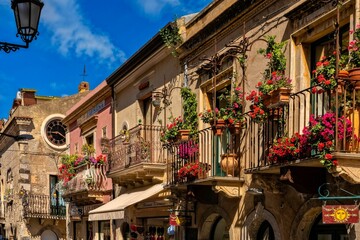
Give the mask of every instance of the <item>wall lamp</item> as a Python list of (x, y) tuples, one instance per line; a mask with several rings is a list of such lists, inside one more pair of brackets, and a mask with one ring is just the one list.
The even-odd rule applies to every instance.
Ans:
[(246, 192), (252, 195), (263, 195), (264, 193), (263, 189), (259, 188), (248, 188), (248, 190)]
[(14, 52), (22, 48), (28, 48), (30, 43), (33, 39), (37, 39), (38, 34), (39, 36), (38, 27), (39, 21), (42, 8), (45, 4), (39, 0), (11, 0), (11, 8), (13, 9), (16, 22), (17, 32), (16, 36), (21, 38), (25, 43), (25, 45), (22, 45), (5, 42), (0, 42), (0, 49), (7, 53)]
[(16, 140), (14, 141), (30, 140), (34, 139), (34, 137), (30, 134), (25, 134), (15, 135), (17, 136), (13, 135), (12, 135), (4, 133), (0, 133), (0, 137), (1, 135), (5, 136), (10, 137), (14, 139)]

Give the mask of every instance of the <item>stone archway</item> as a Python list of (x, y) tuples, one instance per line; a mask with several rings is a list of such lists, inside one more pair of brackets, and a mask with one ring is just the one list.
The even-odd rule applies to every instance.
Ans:
[(57, 240), (59, 239), (57, 235), (51, 230), (45, 230), (41, 235), (41, 240)]
[(308, 201), (304, 203), (297, 213), (293, 221), (290, 234), (290, 238), (291, 240), (300, 239), (308, 239), (309, 236), (314, 222), (316, 218), (322, 210), (321, 203), (321, 201), (317, 200), (308, 200)]
[[(232, 222), (229, 216), (226, 211), (218, 206), (212, 206), (207, 209), (206, 210), (202, 216), (199, 221), (199, 240), (205, 240), (211, 239), (212, 235), (212, 232), (216, 224), (220, 222), (225, 222), (223, 223), (226, 229), (230, 229), (231, 222)], [(230, 240), (231, 238), (231, 232), (229, 232), (230, 236)]]
[(265, 221), (267, 221), (270, 225), (271, 226), (274, 233), (275, 240), (280, 240), (281, 238), (280, 229), (276, 220), (274, 216), (268, 211), (267, 211), (261, 203), (258, 203), (258, 204), (255, 210), (250, 213), (246, 218), (244, 225), (241, 230), (241, 239), (255, 239), (257, 238), (257, 234), (260, 228), (261, 224)]

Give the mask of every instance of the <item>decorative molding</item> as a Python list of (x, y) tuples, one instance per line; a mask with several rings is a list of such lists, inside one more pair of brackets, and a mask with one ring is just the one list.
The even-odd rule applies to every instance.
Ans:
[(240, 193), (240, 186), (222, 186), (216, 185), (212, 188), (215, 193), (219, 193), (221, 192), (225, 193), (227, 197), (232, 198), (239, 198), (241, 196)]

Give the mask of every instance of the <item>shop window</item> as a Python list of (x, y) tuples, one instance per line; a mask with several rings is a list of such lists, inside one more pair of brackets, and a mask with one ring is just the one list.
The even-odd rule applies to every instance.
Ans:
[(110, 240), (110, 221), (100, 221), (99, 224), (99, 240)]

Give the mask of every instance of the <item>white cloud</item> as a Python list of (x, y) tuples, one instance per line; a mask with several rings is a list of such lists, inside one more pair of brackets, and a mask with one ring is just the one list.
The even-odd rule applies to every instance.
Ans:
[(179, 0), (149, 0), (143, 1), (145, 0), (138, 0), (135, 2), (139, 5), (138, 6), (142, 8), (144, 12), (148, 14), (153, 15), (159, 14), (164, 8), (168, 6), (172, 6), (173, 7), (178, 6), (181, 4)]
[(93, 32), (91, 27), (83, 18), (79, 6), (76, 2), (76, 0), (47, 0), (41, 16), (41, 22), (46, 27), (48, 31), (52, 33), (52, 37), (51, 41), (53, 45), (57, 46), (60, 53), (64, 55), (69, 55), (73, 53), (78, 57), (86, 56), (90, 57), (100, 63), (106, 63), (110, 65), (114, 63), (120, 64), (118, 63), (125, 61), (125, 56), (124, 52), (114, 46), (108, 36)]

